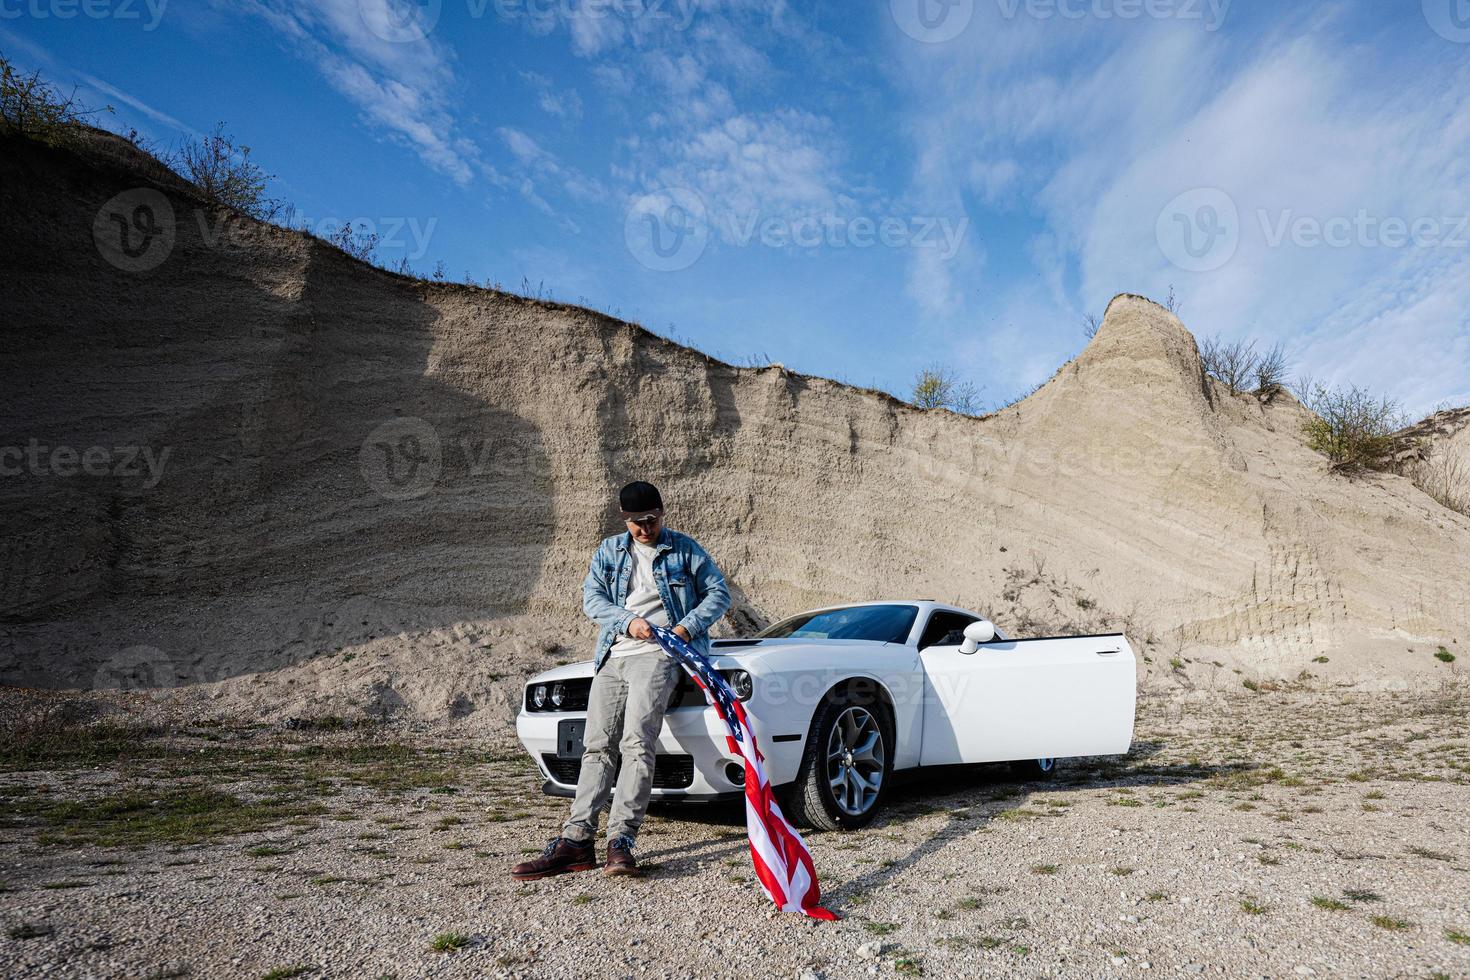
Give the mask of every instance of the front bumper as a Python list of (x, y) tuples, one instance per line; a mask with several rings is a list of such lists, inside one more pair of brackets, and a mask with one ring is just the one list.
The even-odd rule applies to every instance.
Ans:
[[(727, 752), (727, 731), (715, 711), (707, 705), (674, 708), (667, 712), (656, 744), (655, 781), (650, 797), (657, 801), (711, 802), (743, 797), (744, 781), (735, 781), (730, 765), (741, 766), (739, 758)], [(553, 796), (573, 796), (581, 760), (558, 756), (559, 723), (569, 720), (586, 720), (586, 711), (548, 712), (528, 712), (523, 709), (517, 717), (517, 735), (544, 778), (543, 792)]]

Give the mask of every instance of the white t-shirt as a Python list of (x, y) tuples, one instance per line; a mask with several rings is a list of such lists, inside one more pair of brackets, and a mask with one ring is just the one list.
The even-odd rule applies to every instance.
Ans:
[[(655, 547), (643, 544), (634, 540), (631, 558), (633, 562), (632, 577), (624, 608), (653, 625), (669, 627), (668, 616), (657, 588), (653, 572), (653, 562), (657, 552)], [(651, 640), (637, 640), (625, 634), (619, 637), (610, 648), (610, 656), (617, 657), (652, 652), (661, 652), (661, 648)]]

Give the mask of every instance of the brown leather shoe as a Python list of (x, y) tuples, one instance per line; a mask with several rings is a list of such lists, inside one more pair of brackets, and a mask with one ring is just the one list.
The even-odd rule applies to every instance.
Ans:
[(633, 855), (634, 840), (626, 835), (622, 835), (609, 842), (607, 849), (607, 858), (603, 868), (603, 874), (607, 876), (640, 876), (641, 872)]
[(590, 841), (578, 842), (560, 836), (547, 843), (540, 857), (515, 865), (510, 872), (515, 880), (535, 880), (565, 873), (592, 870), (596, 865), (594, 844)]

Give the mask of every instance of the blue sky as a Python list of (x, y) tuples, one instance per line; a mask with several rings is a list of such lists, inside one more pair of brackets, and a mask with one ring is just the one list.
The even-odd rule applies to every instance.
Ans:
[(1389, 394), (1419, 415), (1443, 402), (1470, 403), (1470, 26), (1470, 0), (1285, 4), (1219, 0), (880, 0), (876, 3), (682, 0), (0, 0), (0, 51), (117, 112), (106, 124), (168, 144), (224, 120), (314, 228), (367, 220), (381, 235), (380, 260), (520, 287), (614, 313), (733, 361), (765, 356), (794, 369), (904, 393), (918, 369), (938, 361), (981, 387), (984, 401), (1003, 402), (1042, 381), (1085, 343), (1079, 323), (1117, 292), (1176, 293), (1194, 333), (1286, 343), (1296, 371)]

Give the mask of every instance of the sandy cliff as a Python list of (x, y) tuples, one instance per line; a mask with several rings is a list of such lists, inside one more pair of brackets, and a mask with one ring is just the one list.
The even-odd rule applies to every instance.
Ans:
[[(1430, 655), (1470, 640), (1470, 520), (1440, 507), (1399, 476), (1336, 476), (1300, 439), (1301, 408), (1286, 394), (1269, 403), (1230, 394), (1203, 375), (1194, 340), (1177, 318), (1144, 298), (1118, 296), (1089, 347), (1030, 398), (983, 420), (916, 410), (884, 395), (781, 370), (736, 368), (589, 310), (396, 276), (358, 263), (321, 241), (220, 212), (114, 152), (105, 157), (11, 143), (0, 148), (5, 354), (0, 361), (0, 446), (18, 449), (0, 483), (6, 549), (0, 563), (0, 679), (43, 686), (208, 684), (220, 704), (275, 714), (319, 709), (503, 718), (526, 669), (584, 655), (594, 631), (580, 616), (578, 589), (592, 546), (614, 527), (609, 495), (627, 478), (648, 477), (664, 488), (672, 525), (695, 534), (720, 560), (741, 599), (730, 630), (826, 602), (893, 596), (933, 597), (973, 605), (1020, 631), (1125, 627), (1148, 655), (1151, 682), (1229, 685), (1312, 674), (1325, 683), (1428, 684), (1450, 669)], [(134, 217), (140, 188), (173, 231), (165, 256), (149, 269), (124, 256), (112, 214)]]

